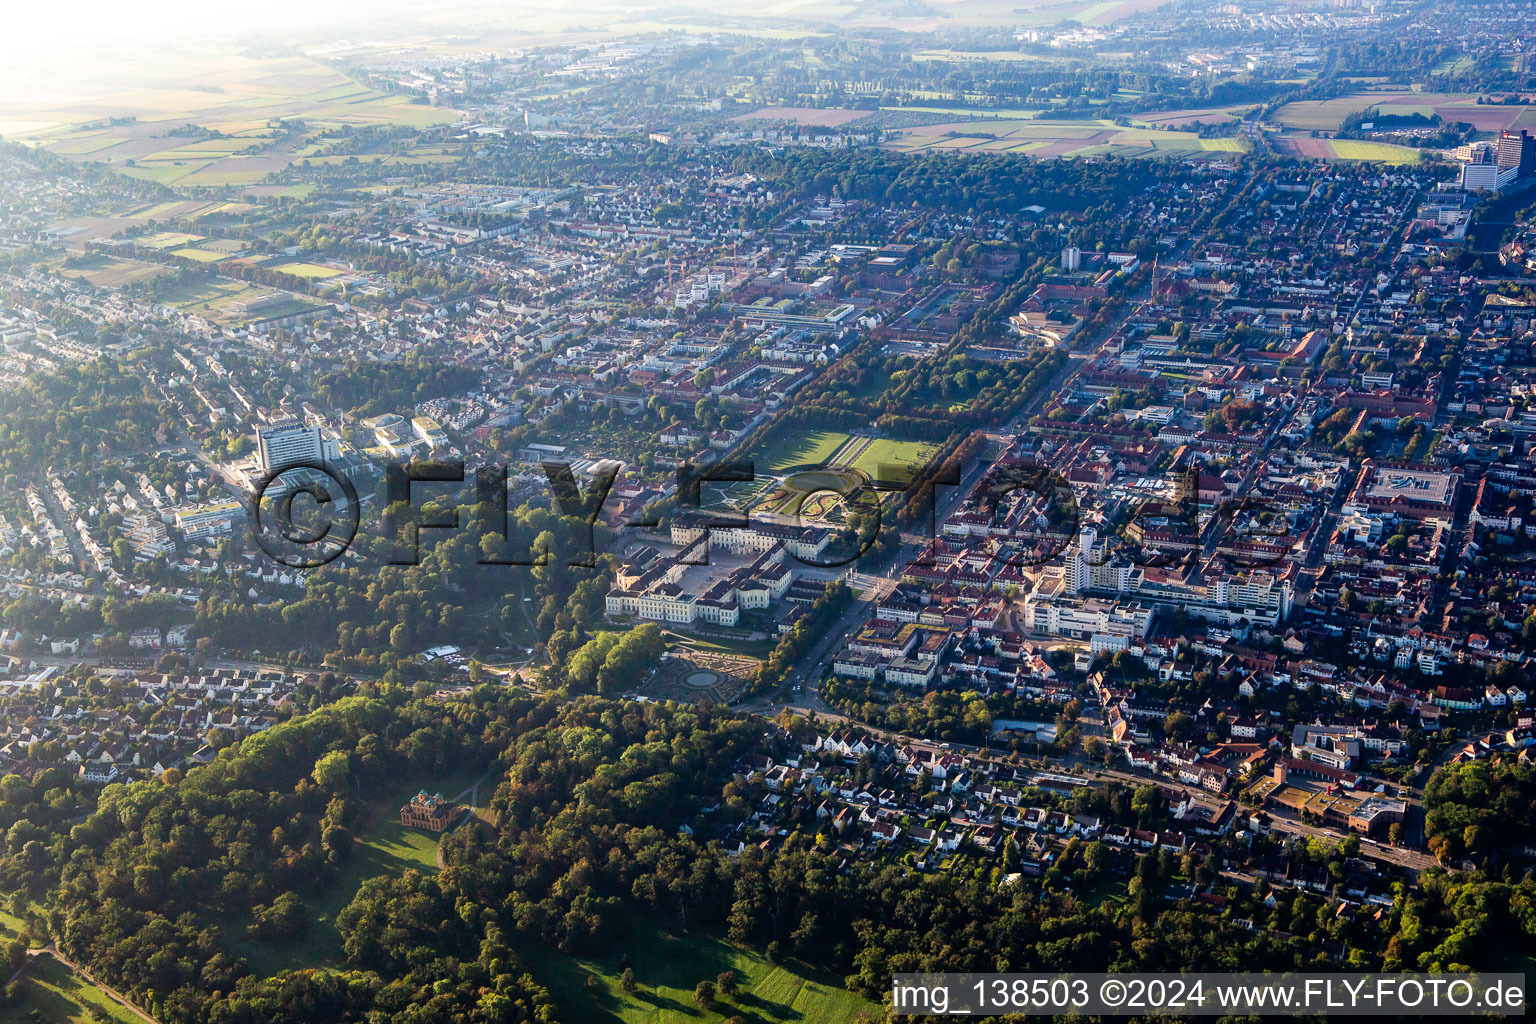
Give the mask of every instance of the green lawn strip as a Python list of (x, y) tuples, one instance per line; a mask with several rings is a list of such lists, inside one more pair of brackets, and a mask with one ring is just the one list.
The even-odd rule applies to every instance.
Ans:
[(766, 453), (758, 457), (760, 472), (777, 473), (800, 466), (822, 466), (830, 464), (831, 457), (850, 438), (847, 433), (832, 431), (817, 431), (803, 432), (793, 429), (774, 439), (772, 448)]
[(0, 1012), (5, 1020), (25, 1021), (31, 1019), (34, 1012), (47, 1024), (86, 1024), (96, 1019), (91, 1012), (94, 1007), (105, 1015), (105, 1019), (122, 1024), (143, 1024), (142, 1019), (121, 1005), (104, 992), (87, 982), (51, 955), (31, 956), (19, 981), (20, 995), (18, 1003)]
[(19, 935), (24, 925), (24, 921), (16, 916), (5, 911), (0, 911), (0, 938), (7, 940), (13, 939)]
[(914, 471), (920, 469), (937, 450), (938, 446), (928, 442), (904, 441), (882, 438), (871, 442), (853, 463), (852, 468), (866, 473), (877, 478), (881, 464), (911, 467)]
[[(567, 1019), (606, 1024), (671, 1024), (724, 1021), (736, 1015), (753, 1024), (792, 1021), (802, 1024), (850, 1024), (861, 1019), (876, 1020), (881, 1007), (843, 989), (837, 980), (797, 963), (773, 964), (760, 954), (710, 937), (667, 934), (637, 924), (602, 957), (590, 959), (570, 957), (524, 942), (519, 950), (530, 973), (551, 991)], [(719, 995), (710, 1010), (701, 1009), (694, 1001), (695, 986), (728, 970), (735, 972), (740, 994), (732, 1000)], [(626, 962), (634, 970), (638, 989), (632, 996), (623, 992), (619, 982)]]
[(686, 645), (697, 651), (736, 655), (760, 659), (764, 658), (773, 650), (777, 643), (777, 639), (772, 637), (766, 639), (756, 640), (715, 637), (707, 638), (680, 633), (678, 635), (686, 637)]

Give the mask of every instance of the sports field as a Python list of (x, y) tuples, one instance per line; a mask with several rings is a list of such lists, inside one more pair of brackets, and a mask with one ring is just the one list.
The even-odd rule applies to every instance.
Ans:
[(179, 249), (172, 250), (172, 255), (203, 263), (212, 263), (228, 258), (230, 254), (213, 250), (194, 247), (186, 247)]
[(273, 266), (271, 269), (284, 273), (304, 278), (319, 279), (325, 279), (341, 275), (343, 271), (333, 268), (305, 262), (296, 262)]

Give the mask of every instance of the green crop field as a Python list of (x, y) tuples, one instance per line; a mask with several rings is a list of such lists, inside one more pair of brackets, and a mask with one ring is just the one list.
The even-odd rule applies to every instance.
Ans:
[(1388, 96), (1378, 101), (1366, 96), (1350, 95), (1324, 100), (1308, 100), (1292, 102), (1280, 108), (1275, 115), (1275, 121), (1287, 128), (1301, 130), (1314, 130), (1333, 131), (1338, 129), (1345, 118), (1354, 113), (1363, 111), (1373, 103), (1387, 101)]
[(179, 161), (172, 163), (140, 163), (135, 166), (122, 166), (118, 169), (125, 175), (166, 185), (170, 185), (207, 166), (211, 161)]
[(1383, 104), (1378, 109), (1377, 113), (1383, 117), (1406, 117), (1417, 115), (1428, 118), (1435, 114), (1435, 106), (1428, 104)]
[(196, 173), (177, 180), (179, 184), (191, 187), (209, 187), (250, 185), (259, 183), (272, 172), (263, 169), (249, 170), (232, 169), (228, 170), (200, 170)]
[(1347, 160), (1374, 161), (1395, 164), (1404, 164), (1417, 162), (1420, 157), (1420, 152), (1412, 148), (1368, 141), (1346, 140), (1332, 140), (1332, 148), (1338, 158)]

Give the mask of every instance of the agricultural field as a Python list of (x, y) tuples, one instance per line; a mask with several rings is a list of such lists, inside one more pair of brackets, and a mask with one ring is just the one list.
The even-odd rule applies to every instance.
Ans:
[(167, 268), (154, 264), (103, 255), (93, 254), (75, 258), (75, 265), (63, 267), (60, 272), (64, 276), (83, 280), (96, 287), (103, 288), (113, 288), (169, 273)]
[[(197, 247), (204, 250), (230, 255), (238, 254), (246, 251), (249, 244), (238, 239), (205, 239), (198, 243)], [(217, 204), (242, 207), (249, 209), (245, 204)]]
[(1373, 161), (1393, 164), (1404, 164), (1416, 162), (1420, 157), (1419, 151), (1412, 148), (1368, 141), (1327, 139), (1298, 136), (1283, 136), (1274, 140), (1276, 152), (1305, 159)]
[[(15, 99), (0, 107), (0, 125), (9, 139), (40, 147), (67, 159), (107, 162), (129, 175), (169, 185), (207, 187), (254, 185), (292, 163), (310, 135), (332, 127), (394, 125), (423, 128), (455, 121), (458, 113), (367, 89), (334, 69), (302, 57), (255, 58), (227, 56), (185, 61), (184, 73), (166, 78), (179, 84), (108, 91), (57, 109), (27, 109)], [(202, 135), (186, 126), (207, 130)]]
[(1417, 162), (1420, 157), (1419, 151), (1412, 148), (1368, 141), (1346, 140), (1332, 140), (1332, 147), (1337, 158), (1345, 160), (1372, 161), (1396, 164), (1405, 164)]
[(1001, 119), (994, 121), (953, 122), (909, 128), (887, 145), (905, 152), (948, 150), (976, 153), (1004, 153), (1025, 154), (1042, 158), (1110, 154), (1128, 157), (1151, 157), (1246, 151), (1248, 143), (1238, 138), (1203, 139), (1190, 132), (1118, 126), (1109, 121), (1046, 121)]
[[(173, 289), (160, 295), (159, 301), (172, 305), (187, 314), (201, 316), (219, 323), (236, 325), (280, 315), (294, 310), (279, 306), (265, 307), (255, 313), (247, 312), (245, 305), (272, 295), (284, 294), (242, 282), (211, 277), (178, 283)], [(292, 303), (296, 307), (301, 304), (296, 298)]]
[(423, 147), (403, 154), (391, 154), (387, 153), (346, 155), (336, 154), (305, 158), (299, 162), (300, 166), (341, 164), (353, 158), (360, 163), (396, 167), (451, 162), (458, 159), (458, 154), (438, 148), (427, 148)]
[(145, 221), (161, 219), (170, 219), (191, 216), (211, 205), (195, 201), (172, 200), (167, 202), (156, 203), (130, 210), (122, 215), (125, 219)]
[(1475, 95), (1464, 94), (1366, 90), (1327, 100), (1298, 101), (1280, 107), (1273, 119), (1287, 130), (1336, 132), (1347, 117), (1376, 106), (1383, 116), (1439, 115), (1445, 123), (1461, 122), (1472, 124), (1479, 132), (1493, 132), (1536, 124), (1536, 111), (1529, 107), (1516, 105), (1477, 104)]
[[(82, 249), (90, 243), (109, 239), (120, 232), (153, 223), (177, 220), (195, 220), (205, 217), (238, 217), (255, 209), (251, 204), (236, 202), (189, 200), (177, 200), (150, 204), (116, 212), (66, 219), (50, 226), (51, 230), (59, 235), (69, 249)], [(157, 240), (152, 247), (172, 249), (194, 244), (201, 248), (219, 251), (235, 252), (245, 249), (245, 243), (206, 239), (199, 235), (179, 232), (165, 232), (151, 237)], [(137, 238), (136, 244), (149, 245), (147, 238)]]
[[(797, 1024), (853, 1024), (880, 1019), (881, 1007), (841, 988), (834, 979), (816, 974), (796, 964), (773, 965), (760, 955), (705, 936), (674, 936), (637, 925), (601, 959), (568, 958), (529, 948), (521, 951), (536, 979), (549, 988), (569, 1019), (598, 1024), (690, 1024), (724, 1021), (734, 1016), (753, 1022), (793, 1021)], [(727, 969), (735, 972), (740, 993), (734, 1000), (719, 997), (711, 1010), (701, 1010), (692, 1000), (697, 982), (712, 980)], [(618, 982), (626, 964), (634, 970), (638, 988), (632, 996), (623, 992)]]
[[(1158, 8), (1169, 0), (939, 0), (931, 5), (916, 5), (911, 9), (892, 11), (887, 5), (850, 4), (843, 0), (781, 0), (761, 7), (731, 7), (728, 16), (704, 9), (679, 13), (672, 19), (657, 11), (649, 19), (606, 21), (615, 15), (609, 11), (584, 13), (582, 25), (595, 28), (599, 23), (608, 32), (623, 35), (658, 32), (708, 33), (726, 30), (737, 34), (777, 39), (794, 39), (826, 34), (828, 27), (926, 32), (973, 27), (1022, 26), (1049, 26), (1069, 19), (1096, 26), (1109, 25), (1134, 15)], [(551, 31), (569, 30), (569, 26), (560, 21)], [(620, 17), (635, 10), (630, 7)]]
[(1246, 108), (1240, 105), (1226, 108), (1191, 108), (1149, 112), (1129, 116), (1135, 126), (1162, 128), (1181, 128), (1198, 123), (1205, 124), (1227, 123), (1239, 120)]
[(757, 121), (781, 121), (810, 126), (837, 127), (870, 115), (873, 111), (837, 108), (765, 107), (759, 110), (737, 116), (732, 119), (738, 122)]
[[(1239, 105), (1225, 108), (1189, 108), (1147, 112), (1129, 116), (1134, 128), (1178, 129), (1197, 124), (1213, 124), (1230, 123), (1239, 120), (1248, 107)], [(881, 111), (949, 115), (965, 119), (966, 123), (1005, 120), (1036, 120), (1041, 109), (948, 105), (941, 103), (926, 103), (921, 105), (883, 106)], [(916, 54), (915, 59), (940, 59), (947, 50)], [(1115, 127), (1110, 121), (1093, 122), (1100, 127)], [(975, 54), (967, 56), (977, 59), (993, 55)], [(1043, 121), (1041, 125), (1061, 124), (1065, 122)], [(984, 97), (978, 97), (978, 102), (984, 102)]]
[(1363, 111), (1373, 104), (1406, 104), (1419, 102), (1421, 98), (1417, 94), (1399, 91), (1376, 93), (1354, 93), (1325, 100), (1307, 100), (1288, 103), (1275, 112), (1272, 119), (1286, 129), (1302, 131), (1336, 131), (1350, 114)]
[(985, 120), (990, 119), (1032, 119), (1040, 113), (1040, 109), (1010, 108), (975, 108), (958, 106), (926, 105), (912, 106), (882, 106), (881, 111), (947, 115)]
[[(619, 35), (677, 32), (695, 35), (707, 35), (719, 33), (722, 29), (721, 24), (710, 24), (704, 21), (668, 21), (643, 19), (615, 23), (606, 27), (609, 32)], [(745, 36), (779, 40), (801, 39), (811, 36), (826, 36), (828, 32), (796, 27), (778, 27), (759, 26), (744, 18), (734, 20), (730, 27), (731, 32)], [(566, 28), (562, 21), (560, 30)]]
[(1093, 4), (1077, 18), (1089, 24), (1110, 24), (1138, 14), (1156, 10), (1166, 4), (1169, 0), (1103, 0)]
[(975, 25), (994, 24), (1001, 20), (1023, 26), (1047, 26), (1070, 20), (1087, 25), (1104, 26), (1162, 6), (1168, 0), (1070, 0), (1063, 2), (1041, 0), (1025, 3), (998, 3), (987, 0), (953, 0), (940, 6), (947, 21), (952, 19), (959, 23)]

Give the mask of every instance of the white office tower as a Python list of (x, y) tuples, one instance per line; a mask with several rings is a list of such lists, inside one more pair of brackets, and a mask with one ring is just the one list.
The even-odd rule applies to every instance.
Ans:
[(1081, 250), (1075, 246), (1068, 246), (1063, 249), (1061, 255), (1061, 267), (1064, 272), (1074, 272), (1080, 269), (1081, 263)]
[(288, 420), (257, 431), (258, 465), (264, 474), (270, 474), (294, 465), (319, 463), (325, 458), (326, 451), (319, 426), (307, 426), (296, 420)]

